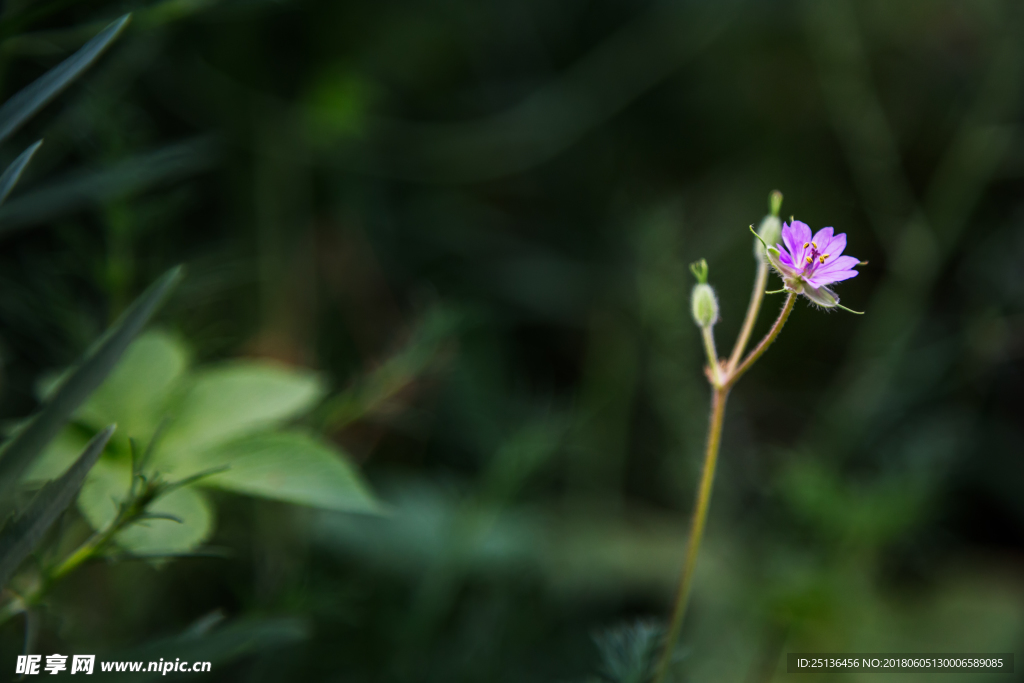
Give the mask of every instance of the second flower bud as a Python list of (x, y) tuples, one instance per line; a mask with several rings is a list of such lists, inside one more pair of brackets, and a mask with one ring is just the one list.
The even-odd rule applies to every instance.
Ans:
[(712, 287), (707, 284), (708, 269), (706, 260), (702, 259), (691, 264), (689, 268), (699, 283), (692, 290), (691, 304), (692, 314), (695, 321), (701, 328), (710, 328), (719, 320), (719, 308), (716, 295)]

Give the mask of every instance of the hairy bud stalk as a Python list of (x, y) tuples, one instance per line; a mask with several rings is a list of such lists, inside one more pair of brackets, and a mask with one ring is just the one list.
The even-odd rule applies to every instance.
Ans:
[(722, 379), (721, 369), (714, 343), (713, 326), (719, 319), (719, 308), (717, 298), (711, 286), (707, 284), (708, 270), (706, 260), (702, 259), (690, 265), (690, 269), (698, 283), (692, 291), (691, 306), (691, 312), (694, 320), (700, 328), (705, 349), (708, 359), (708, 370), (714, 384), (719, 385)]

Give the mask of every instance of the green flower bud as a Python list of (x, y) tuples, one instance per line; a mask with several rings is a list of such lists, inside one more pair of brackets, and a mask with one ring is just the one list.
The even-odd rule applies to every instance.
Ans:
[(693, 288), (691, 303), (693, 317), (698, 326), (707, 328), (715, 324), (718, 320), (719, 311), (717, 298), (711, 286), (707, 284), (708, 268), (705, 258), (690, 264), (690, 270), (699, 283)]
[(765, 258), (765, 248), (763, 244), (773, 247), (781, 242), (781, 236), (782, 224), (778, 216), (766, 215), (762, 221), (757, 232), (763, 243), (755, 238), (754, 245), (754, 254), (758, 262), (764, 262)]
[(756, 240), (754, 244), (754, 254), (757, 261), (761, 263), (765, 262), (765, 245), (772, 247), (781, 242), (782, 223), (778, 217), (783, 198), (782, 193), (776, 190), (769, 195), (769, 205), (770, 213), (763, 218), (757, 232), (764, 244)]
[(719, 310), (717, 298), (711, 286), (705, 283), (699, 283), (694, 287), (691, 300), (693, 317), (698, 326), (703, 328), (707, 328), (713, 325), (718, 321), (719, 315)]

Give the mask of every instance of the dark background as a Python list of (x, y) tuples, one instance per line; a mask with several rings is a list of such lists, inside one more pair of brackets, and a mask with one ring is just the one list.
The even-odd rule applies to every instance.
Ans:
[[(201, 361), (257, 355), (322, 370), (336, 392), (360, 386), (397, 354), (403, 360), (384, 397), (356, 421), (322, 420), (322, 429), (349, 452), (393, 515), (373, 520), (225, 495), (213, 544), (232, 550), (231, 558), (88, 566), (56, 590), (39, 620), (42, 651), (113, 652), (186, 629), (205, 615), (298, 617), (308, 638), (213, 667), (217, 680), (462, 681), (571, 681), (608, 673), (594, 635), (668, 615), (700, 465), (708, 398), (697, 331), (689, 316), (690, 262), (705, 257), (723, 309), (716, 337), (725, 355), (739, 327), (755, 271), (749, 225), (764, 216), (771, 189), (785, 193), (782, 215), (849, 234), (848, 252), (870, 263), (837, 288), (844, 304), (867, 315), (819, 312), (801, 302), (778, 341), (732, 393), (707, 536), (683, 641), (682, 681), (768, 681), (785, 652), (1012, 652), (1022, 639), (1024, 255), (1021, 152), (1024, 7), (1012, 1), (430, 0), (374, 3), (331, 0), (170, 0), (154, 3), (8, 1), (0, 20), (0, 79), (7, 98), (127, 10), (133, 24), (100, 63), (2, 150), (8, 160), (39, 136), (47, 141), (0, 215), (0, 409), (12, 419), (32, 411), (37, 376), (72, 362), (140, 290), (174, 263), (187, 263), (188, 275), (159, 322), (185, 335)], [(11, 621), (3, 630), (5, 662), (21, 649), (22, 625)], [(782, 297), (767, 297), (757, 332), (766, 330)]]

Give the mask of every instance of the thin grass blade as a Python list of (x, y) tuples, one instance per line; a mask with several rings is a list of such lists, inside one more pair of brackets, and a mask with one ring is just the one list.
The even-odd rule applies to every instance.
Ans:
[(73, 55), (13, 96), (0, 107), (0, 142), (12, 134), (32, 116), (59, 94), (91, 65), (119, 35), (129, 22), (130, 15), (126, 15), (113, 22)]
[(4, 202), (20, 178), (24, 170), (36, 152), (41, 146), (43, 141), (39, 140), (27, 149), (10, 164), (0, 177), (0, 205)]
[(131, 158), (104, 169), (83, 171), (70, 174), (19, 196), (0, 208), (0, 234), (47, 223), (60, 216), (148, 190), (156, 186), (176, 181), (213, 167), (218, 155), (217, 145), (210, 138), (198, 138), (174, 144), (152, 152)]
[(92, 439), (76, 462), (60, 477), (48, 483), (35, 496), (24, 512), (9, 521), (0, 532), (0, 587), (4, 586), (23, 561), (35, 548), (45, 533), (77, 495), (86, 477), (114, 432), (115, 427), (111, 425)]
[(84, 360), (50, 396), (39, 412), (0, 451), (0, 504), (9, 497), (28, 467), (45, 447), (59, 432), (77, 409), (94, 390), (98, 388), (117, 364), (126, 348), (148, 321), (162, 301), (181, 278), (183, 269), (179, 266), (167, 272), (142, 294), (86, 355)]

